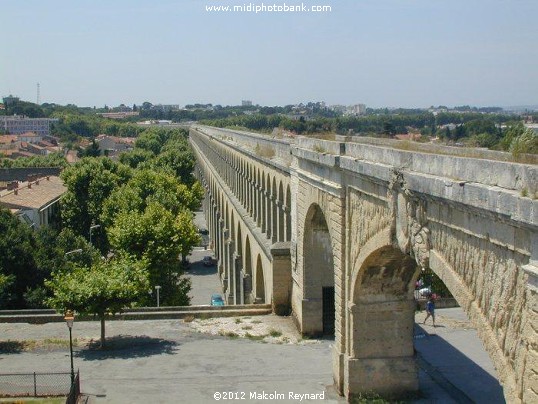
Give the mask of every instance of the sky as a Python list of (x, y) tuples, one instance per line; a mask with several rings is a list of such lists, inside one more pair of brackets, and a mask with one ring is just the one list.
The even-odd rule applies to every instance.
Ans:
[[(347, 105), (363, 103), (371, 107), (428, 107), (432, 105), (514, 106), (538, 104), (538, 0), (301, 0), (129, 0), (46, 0), (0, 0), (0, 24), (2, 31), (0, 50), (0, 96), (13, 95), (35, 102), (39, 82), (41, 102), (96, 107), (139, 104), (146, 101), (156, 104), (180, 104), (204, 103), (236, 105), (247, 99), (258, 105), (283, 105), (314, 101)], [(267, 6), (330, 6), (331, 11), (319, 12), (227, 12), (205, 11), (211, 6)]]

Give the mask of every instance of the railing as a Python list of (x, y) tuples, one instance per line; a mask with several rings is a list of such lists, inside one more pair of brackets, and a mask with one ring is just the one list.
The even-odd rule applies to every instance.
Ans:
[[(32, 373), (0, 374), (0, 397), (24, 397), (63, 396), (67, 396), (72, 389), (70, 372), (62, 372), (40, 373), (36, 372)], [(74, 384), (78, 384), (78, 375)]]

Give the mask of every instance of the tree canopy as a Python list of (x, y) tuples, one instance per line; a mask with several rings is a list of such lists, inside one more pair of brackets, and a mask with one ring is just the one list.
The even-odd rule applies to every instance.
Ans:
[(68, 310), (75, 310), (81, 314), (97, 315), (101, 322), (101, 346), (105, 346), (105, 318), (108, 313), (116, 313), (138, 301), (140, 297), (148, 292), (149, 288), (148, 275), (145, 261), (133, 259), (127, 256), (118, 256), (109, 261), (101, 260), (95, 261), (91, 267), (77, 266), (71, 271), (54, 273), (52, 279), (45, 283), (53, 292), (53, 296), (48, 300), (49, 304), (60, 312)]

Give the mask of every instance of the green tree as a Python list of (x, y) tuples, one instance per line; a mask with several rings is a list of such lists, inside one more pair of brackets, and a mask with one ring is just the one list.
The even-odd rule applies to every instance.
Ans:
[(101, 155), (101, 151), (98, 144), (97, 143), (94, 139), (90, 145), (86, 148), (79, 151), (78, 153), (78, 157), (98, 157)]
[(192, 238), (192, 232), (196, 230), (191, 218), (186, 214), (174, 215), (157, 202), (150, 202), (143, 213), (133, 212), (120, 212), (117, 216), (113, 226), (108, 229), (108, 234), (111, 245), (115, 251), (120, 251), (146, 261), (150, 275), (150, 282), (152, 287), (158, 285), (162, 287), (162, 300), (164, 305), (189, 305), (188, 293), (190, 286), (188, 280), (181, 277), (183, 271), (179, 259), (180, 255), (199, 242), (199, 236)]
[(24, 293), (29, 289), (39, 285), (42, 277), (38, 270), (33, 254), (36, 248), (36, 244), (33, 235), (32, 230), (13, 215), (7, 209), (0, 207), (0, 268), (2, 268), (3, 280), (4, 285), (0, 297), (0, 307), (7, 309), (18, 309), (27, 307), (24, 297)]
[(153, 201), (159, 203), (173, 214), (176, 215), (182, 210), (186, 209), (193, 210), (199, 207), (204, 192), (198, 182), (189, 187), (179, 182), (178, 178), (165, 172), (160, 172), (148, 169), (135, 171), (133, 176), (128, 183), (123, 186), (116, 189), (105, 202), (103, 208), (103, 212), (101, 216), (101, 222), (106, 226), (112, 225), (117, 215), (121, 212), (143, 212), (149, 203)]
[[(61, 175), (67, 190), (61, 202), (63, 223), (78, 235), (89, 237), (89, 229), (92, 224), (98, 223), (101, 215), (104, 202), (115, 189), (125, 183), (132, 176), (132, 170), (128, 167), (104, 157), (99, 158), (86, 158), (64, 170)], [(102, 246), (107, 242), (100, 237), (105, 233), (101, 231), (94, 239)]]
[(149, 288), (148, 275), (145, 262), (124, 256), (120, 256), (109, 261), (98, 260), (90, 268), (82, 266), (76, 266), (73, 271), (65, 273), (57, 272), (46, 284), (52, 291), (53, 295), (47, 302), (62, 314), (67, 310), (74, 310), (82, 314), (96, 315), (101, 323), (101, 347), (105, 347), (105, 318), (108, 313), (114, 314), (131, 305), (139, 299), (141, 295), (146, 294)]

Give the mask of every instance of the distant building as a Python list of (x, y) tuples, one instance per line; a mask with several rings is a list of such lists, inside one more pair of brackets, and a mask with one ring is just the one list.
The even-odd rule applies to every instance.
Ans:
[(3, 97), (3, 103), (7, 106), (9, 106), (18, 102), (21, 99), (18, 97), (16, 97), (12, 95), (10, 95), (6, 97)]
[(43, 177), (50, 176), (59, 176), (62, 168), (56, 167), (25, 167), (23, 168), (0, 168), (0, 191), (5, 190), (8, 186), (8, 184), (23, 182), (31, 182)]
[(26, 142), (36, 144), (42, 141), (44, 137), (43, 135), (38, 134), (34, 132), (24, 132), (26, 133), (19, 134), (18, 137), (21, 142)]
[(242, 100), (242, 106), (245, 107), (249, 107), (253, 105), (252, 101), (248, 100)]
[(99, 115), (106, 118), (113, 119), (123, 119), (127, 117), (134, 116), (138, 116), (140, 112), (127, 111), (129, 112), (117, 112), (101, 113), (97, 114)]
[(529, 124), (525, 124), (525, 127), (532, 130), (536, 133), (538, 134), (538, 123), (527, 123)]
[(347, 107), (346, 113), (350, 115), (362, 115), (366, 113), (366, 105), (364, 104), (358, 104)]
[(133, 149), (136, 140), (135, 138), (110, 136), (102, 134), (96, 137), (96, 141), (98, 144), (102, 154), (111, 157), (115, 156), (122, 152), (128, 151)]
[(0, 195), (0, 204), (8, 209), (22, 220), (31, 226), (37, 228), (59, 222), (59, 201), (66, 190), (62, 180), (56, 176), (46, 176), (48, 177), (37, 179), (33, 178), (32, 181), (21, 184), (13, 184), (7, 191), (3, 191)]
[(174, 111), (178, 111), (180, 108), (181, 107), (177, 104), (164, 104), (166, 105), (160, 104), (156, 104), (158, 105), (153, 105), (151, 109), (154, 110), (160, 110), (164, 112)]
[(13, 135), (20, 135), (28, 132), (32, 132), (42, 137), (50, 135), (50, 127), (52, 123), (58, 122), (58, 119), (48, 118), (26, 118), (28, 117), (13, 115), (15, 116), (0, 116), (0, 127), (5, 133)]

